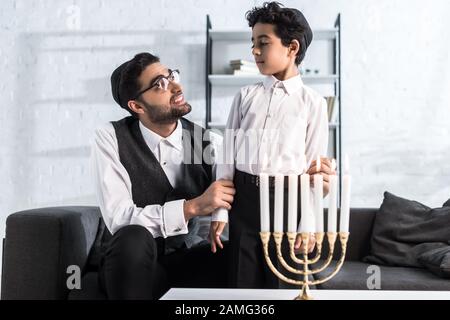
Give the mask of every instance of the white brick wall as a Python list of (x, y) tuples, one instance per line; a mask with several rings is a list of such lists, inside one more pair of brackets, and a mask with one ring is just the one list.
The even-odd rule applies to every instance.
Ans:
[[(18, 210), (53, 205), (96, 204), (88, 166), (89, 144), (94, 128), (103, 123), (127, 115), (113, 101), (110, 94), (109, 77), (114, 67), (138, 52), (147, 51), (159, 54), (165, 64), (181, 68), (186, 95), (194, 107), (190, 119), (201, 120), (204, 116), (204, 89), (205, 23), (207, 12), (211, 15), (214, 27), (246, 27), (244, 12), (262, 1), (189, 1), (107, 1), (5, 0), (0, 3), (0, 134), (2, 141), (0, 149), (0, 236), (4, 237), (4, 225), (7, 215)], [(402, 196), (415, 199), (432, 206), (439, 206), (450, 197), (450, 130), (447, 122), (450, 117), (450, 63), (449, 22), (450, 2), (446, 0), (421, 1), (417, 0), (366, 0), (314, 1), (283, 1), (287, 6), (296, 6), (304, 12), (313, 28), (326, 28), (332, 26), (337, 13), (342, 12), (343, 116), (343, 150), (349, 154), (354, 181), (352, 202), (354, 206), (379, 206), (384, 189)], [(78, 7), (80, 22), (76, 19)]]

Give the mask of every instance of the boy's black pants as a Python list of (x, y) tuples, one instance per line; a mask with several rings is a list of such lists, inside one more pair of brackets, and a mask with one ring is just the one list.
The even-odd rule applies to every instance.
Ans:
[[(260, 207), (259, 184), (256, 176), (236, 170), (234, 178), (234, 183), (236, 192), (229, 216), (229, 279), (231, 287), (244, 288), (286, 288), (293, 287), (286, 284), (277, 278), (269, 268), (264, 257), (262, 244), (259, 233), (260, 231)], [(275, 252), (275, 247), (272, 236), (271, 238), (269, 248), (271, 258), (274, 265), (284, 274), (295, 279), (300, 279), (299, 275), (294, 275), (279, 266)], [(271, 232), (273, 229), (274, 185), (272, 180), (269, 185), (270, 209), (270, 216)], [(284, 230), (287, 230), (288, 180), (286, 176), (285, 180), (284, 199)], [(287, 238), (283, 237), (283, 255), (286, 261), (292, 266), (301, 269), (301, 265), (297, 265), (289, 258)], [(300, 218), (300, 208), (298, 211), (298, 221)], [(300, 200), (297, 207), (301, 207)]]

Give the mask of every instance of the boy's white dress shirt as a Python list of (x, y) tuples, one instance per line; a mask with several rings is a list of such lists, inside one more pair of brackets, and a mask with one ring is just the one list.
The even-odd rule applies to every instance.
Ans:
[[(284, 81), (280, 81), (272, 76), (267, 76), (263, 82), (243, 87), (235, 97), (232, 105), (226, 127), (229, 131), (225, 133), (222, 154), (218, 157), (226, 160), (217, 162), (216, 179), (224, 179), (233, 180), (235, 168), (240, 171), (255, 175), (264, 172), (271, 174), (280, 173), (284, 174), (295, 173), (300, 174), (305, 172), (304, 158), (306, 155), (306, 170), (317, 156), (326, 156), (327, 151), (329, 130), (326, 100), (314, 90), (304, 85), (300, 74)], [(221, 221), (228, 222), (228, 210), (222, 208), (215, 211), (212, 215), (212, 221)]]

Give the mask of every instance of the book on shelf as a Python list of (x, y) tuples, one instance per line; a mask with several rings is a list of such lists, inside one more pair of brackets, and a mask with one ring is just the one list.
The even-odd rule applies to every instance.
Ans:
[(257, 67), (255, 62), (253, 61), (246, 60), (242, 59), (236, 59), (234, 60), (230, 60), (230, 66), (239, 66), (243, 65), (253, 67)]
[(260, 73), (258, 68), (256, 66), (254, 67), (247, 66), (243, 65), (239, 66), (236, 67), (232, 66), (231, 67), (231, 68), (233, 71), (238, 70), (246, 72), (259, 73)]
[(259, 71), (253, 71), (237, 70), (233, 70), (233, 75), (240, 76), (257, 76), (261, 75)]
[(336, 98), (335, 96), (326, 96), (325, 99), (327, 104), (328, 120), (333, 123), (336, 122), (337, 114), (337, 108), (335, 108), (335, 104)]
[(244, 60), (231, 60), (230, 63), (231, 70), (233, 75), (256, 75), (260, 74), (259, 70), (256, 64), (256, 63), (250, 61)]

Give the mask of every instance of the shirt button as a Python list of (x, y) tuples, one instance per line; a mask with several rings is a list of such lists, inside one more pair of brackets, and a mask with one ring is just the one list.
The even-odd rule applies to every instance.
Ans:
[(163, 165), (166, 165), (167, 162), (165, 161), (164, 160)]

